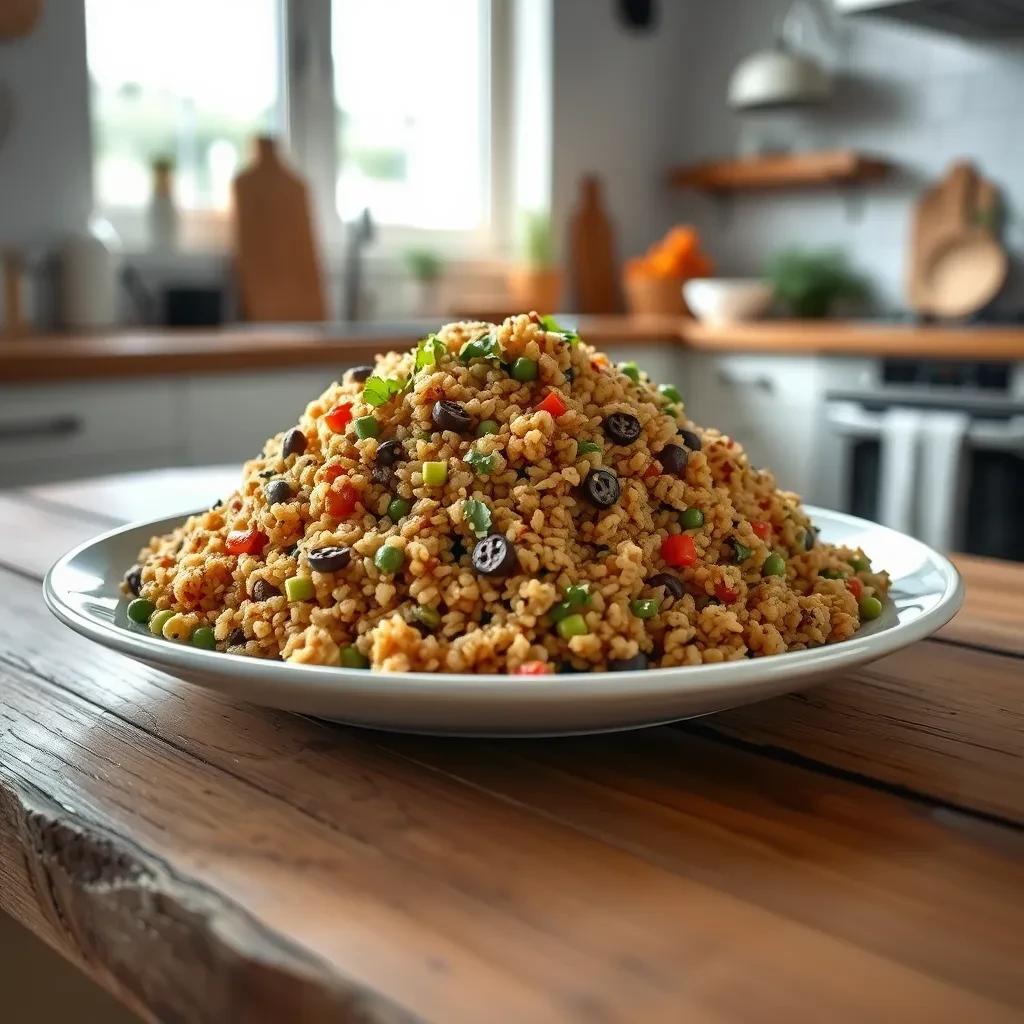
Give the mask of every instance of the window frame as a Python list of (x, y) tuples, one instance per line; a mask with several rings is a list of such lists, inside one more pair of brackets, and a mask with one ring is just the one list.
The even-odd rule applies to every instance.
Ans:
[[(332, 261), (343, 253), (345, 229), (334, 203), (337, 167), (332, 40), (332, 0), (279, 0), (279, 127), (282, 144), (308, 184), (315, 222), (326, 257)], [(486, 222), (476, 229), (458, 230), (431, 229), (377, 223), (373, 256), (390, 257), (412, 247), (427, 247), (454, 258), (492, 258), (507, 253), (512, 243), (514, 196), (514, 5), (523, 0), (480, 0), (484, 42), (490, 48), (485, 127), (482, 139)], [(225, 209), (180, 210), (181, 250), (223, 252), (230, 247), (230, 213)], [(93, 202), (98, 214), (111, 222), (129, 250), (146, 251), (146, 207), (101, 206)]]

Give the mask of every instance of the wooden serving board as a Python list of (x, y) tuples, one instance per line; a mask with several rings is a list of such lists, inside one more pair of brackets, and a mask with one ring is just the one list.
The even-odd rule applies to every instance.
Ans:
[(235, 178), (233, 185), (234, 205), (235, 255), (241, 313), (246, 320), (276, 322), (321, 321), (327, 317), (319, 255), (315, 242), (307, 187), (297, 174), (284, 164), (272, 139), (260, 138), (255, 161)]

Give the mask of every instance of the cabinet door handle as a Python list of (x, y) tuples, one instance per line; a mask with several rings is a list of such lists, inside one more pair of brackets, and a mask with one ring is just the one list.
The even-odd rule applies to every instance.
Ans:
[(0, 442), (28, 440), (38, 438), (55, 438), (72, 436), (81, 432), (83, 425), (81, 418), (73, 415), (58, 415), (51, 417), (20, 421), (0, 422)]
[(740, 388), (750, 388), (762, 391), (768, 395), (775, 391), (775, 384), (768, 376), (758, 375), (745, 380), (741, 376), (719, 370), (717, 374), (720, 383), (725, 386)]

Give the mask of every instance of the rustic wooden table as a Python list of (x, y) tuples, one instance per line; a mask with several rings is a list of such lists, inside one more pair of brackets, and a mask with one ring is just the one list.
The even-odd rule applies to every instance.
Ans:
[(225, 474), (215, 470), (143, 475), (0, 493), (0, 905), (146, 1018), (173, 1021), (804, 1021), (1020, 1021), (1024, 1006), (1024, 567), (960, 558), (968, 587), (967, 607), (939, 636), (819, 689), (690, 723), (629, 734), (558, 741), (441, 741), (366, 732), (231, 702), (94, 646), (57, 623), (42, 606), (39, 579), (60, 552), (112, 524), (202, 504), (221, 490)]

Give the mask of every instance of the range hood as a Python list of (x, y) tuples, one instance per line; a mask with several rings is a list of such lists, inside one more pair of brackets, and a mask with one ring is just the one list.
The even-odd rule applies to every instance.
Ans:
[(1024, 36), (1024, 0), (834, 0), (836, 10), (843, 15), (866, 15), (883, 17), (911, 24), (924, 26), (951, 34), (979, 38), (1004, 38), (1008, 36)]

